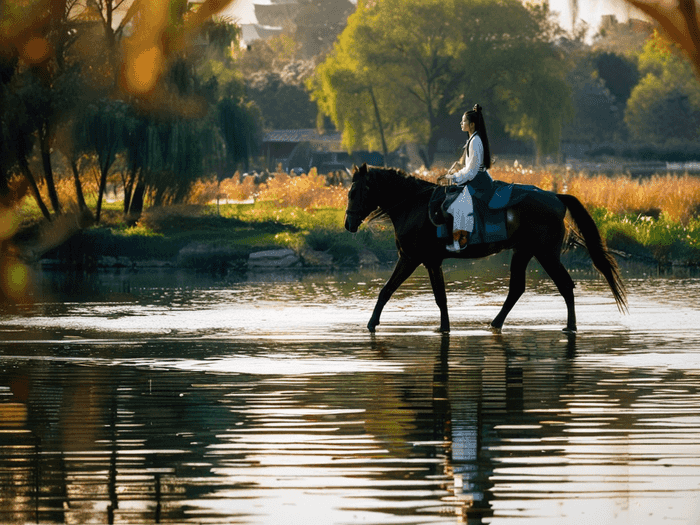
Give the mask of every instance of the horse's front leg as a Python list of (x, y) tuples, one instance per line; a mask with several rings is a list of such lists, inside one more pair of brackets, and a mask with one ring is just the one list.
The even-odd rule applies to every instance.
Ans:
[(444, 333), (450, 331), (450, 324), (448, 312), (444, 276), (442, 269), (440, 265), (430, 266), (426, 265), (429, 275), (436, 303), (440, 310), (440, 326), (438, 331)]
[(380, 316), (385, 305), (389, 300), (393, 294), (404, 281), (414, 272), (418, 265), (417, 263), (402, 255), (397, 262), (393, 272), (390, 278), (385, 284), (380, 292), (371, 318), (367, 326), (370, 332), (374, 332), (377, 325), (380, 325)]

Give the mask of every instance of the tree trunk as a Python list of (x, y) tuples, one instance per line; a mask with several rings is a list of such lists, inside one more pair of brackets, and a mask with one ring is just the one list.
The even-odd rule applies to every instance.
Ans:
[(85, 201), (79, 176), (79, 171), (76, 159), (71, 159), (70, 163), (73, 174), (76, 193), (76, 197), (79, 208), (81, 212), (89, 211), (87, 205)]
[(132, 166), (129, 170), (124, 181), (124, 195), (123, 212), (125, 217), (129, 215), (131, 203), (135, 185), (138, 178), (139, 170), (136, 166)]
[(99, 224), (101, 215), (101, 211), (102, 203), (106, 187), (108, 167), (102, 167), (101, 172), (97, 203), (96, 205), (95, 220), (96, 223)]
[(146, 186), (144, 180), (140, 177), (134, 189), (130, 204), (129, 213), (130, 217), (137, 219), (141, 214), (143, 210), (144, 198)]
[(44, 129), (40, 129), (40, 144), (42, 163), (44, 171), (48, 194), (53, 209), (56, 214), (61, 214), (61, 208), (57, 192), (55, 185), (51, 161), (50, 147), (48, 134), (48, 130)]
[(39, 190), (38, 186), (25, 158), (19, 158), (18, 161), (22, 172), (25, 176), (30, 185), (33, 194), (39, 208), (45, 218), (49, 221), (51, 221), (51, 215), (44, 203)]
[(381, 140), (382, 148), (382, 152), (384, 161), (383, 163), (385, 167), (388, 156), (388, 152), (383, 125), (380, 114), (377, 102), (374, 93), (373, 89), (370, 85), (370, 93), (379, 130)]

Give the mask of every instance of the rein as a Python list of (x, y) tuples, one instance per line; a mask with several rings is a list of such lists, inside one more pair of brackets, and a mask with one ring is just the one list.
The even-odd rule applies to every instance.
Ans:
[(411, 195), (399, 201), (388, 207), (379, 206), (379, 211), (377, 214), (376, 210), (368, 215), (367, 219), (364, 219), (368, 222), (382, 217), (385, 215), (389, 215), (390, 212), (400, 206), (410, 202), (416, 199), (421, 195), (429, 191), (431, 192), (435, 190), (439, 185), (434, 186), (429, 186), (415, 192)]

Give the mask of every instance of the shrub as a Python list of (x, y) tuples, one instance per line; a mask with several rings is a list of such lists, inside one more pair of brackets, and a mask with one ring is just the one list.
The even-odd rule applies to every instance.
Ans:
[(344, 208), (347, 202), (347, 190), (339, 186), (326, 186), (326, 181), (324, 177), (317, 174), (314, 169), (310, 173), (292, 177), (283, 172), (277, 173), (268, 182), (261, 186), (258, 198), (262, 200), (273, 201), (284, 207), (296, 207), (304, 209), (327, 207)]

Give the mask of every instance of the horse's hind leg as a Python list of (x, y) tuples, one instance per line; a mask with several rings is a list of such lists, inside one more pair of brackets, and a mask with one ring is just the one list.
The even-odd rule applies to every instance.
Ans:
[(371, 318), (367, 326), (370, 332), (374, 332), (377, 325), (379, 325), (380, 318), (383, 308), (397, 289), (417, 268), (418, 264), (404, 256), (400, 256), (398, 261), (390, 278), (385, 284), (380, 292)]
[(577, 329), (573, 289), (574, 290), (575, 284), (566, 268), (562, 264), (558, 255), (551, 255), (547, 257), (536, 257), (544, 269), (556, 285), (558, 290), (564, 299), (567, 307), (567, 323), (564, 331), (575, 332)]
[(496, 329), (501, 329), (507, 316), (524, 292), (526, 283), (526, 272), (527, 266), (532, 257), (531, 253), (523, 251), (515, 251), (511, 261), (509, 291), (507, 297), (500, 311), (491, 323), (491, 326)]

